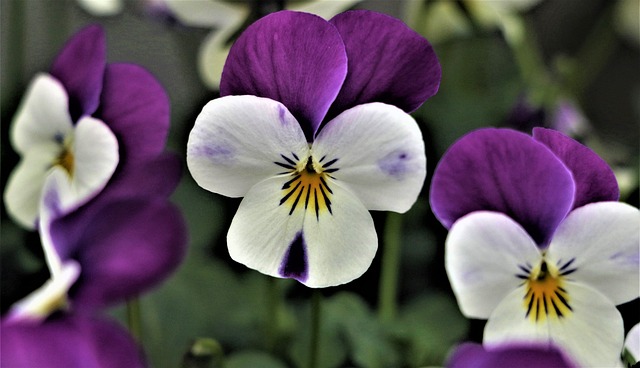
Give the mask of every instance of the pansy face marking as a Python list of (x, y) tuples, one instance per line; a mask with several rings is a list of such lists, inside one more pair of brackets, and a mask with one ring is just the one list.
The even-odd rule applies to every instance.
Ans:
[(543, 258), (540, 264), (534, 268), (529, 264), (518, 266), (522, 273), (516, 275), (517, 278), (525, 280), (521, 285), (525, 285), (526, 292), (523, 299), (523, 305), (526, 312), (525, 317), (530, 319), (533, 323), (544, 322), (547, 317), (556, 319), (567, 317), (572, 313), (572, 309), (568, 292), (564, 287), (565, 276), (575, 272), (576, 268), (571, 267), (576, 258), (574, 258), (563, 264), (558, 261), (558, 268), (550, 264)]
[(297, 208), (302, 208), (304, 202), (304, 210), (313, 212), (318, 222), (322, 213), (326, 213), (333, 214), (331, 199), (333, 192), (328, 184), (337, 179), (331, 174), (339, 170), (335, 165), (338, 159), (326, 160), (326, 155), (316, 162), (310, 154), (306, 159), (300, 160), (296, 153), (291, 153), (292, 157), (281, 155), (285, 162), (273, 162), (277, 165), (292, 171), (281, 174), (288, 174), (293, 177), (282, 185), (282, 198), (278, 204), (290, 207), (289, 215), (292, 215)]

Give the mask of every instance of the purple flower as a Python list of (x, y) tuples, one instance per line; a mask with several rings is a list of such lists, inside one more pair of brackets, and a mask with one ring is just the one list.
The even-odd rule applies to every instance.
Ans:
[(462, 138), (447, 151), (435, 171), (431, 189), (431, 202), (434, 213), (450, 231), (446, 240), (445, 267), (462, 312), (466, 317), (488, 319), (484, 334), (484, 345), (488, 349), (506, 342), (554, 342), (581, 364), (592, 366), (609, 366), (618, 364), (623, 341), (623, 321), (615, 306), (639, 297), (639, 270), (640, 212), (634, 207), (614, 201), (618, 198), (617, 185), (609, 167), (590, 150), (571, 139), (548, 129), (535, 129), (532, 137), (507, 129), (480, 129)]
[(73, 367), (92, 368), (118, 368), (122, 367), (135, 368), (146, 366), (144, 358), (137, 345), (125, 330), (114, 322), (106, 319), (79, 314), (63, 314), (41, 325), (25, 324), (8, 324), (3, 321), (0, 330), (0, 337), (2, 341), (0, 348), (0, 361), (3, 367), (21, 368), (44, 367), (52, 367), (69, 368)]
[(33, 80), (11, 126), (11, 144), (21, 156), (20, 163), (10, 176), (3, 196), (9, 215), (26, 228), (34, 229), (37, 222), (39, 200), (45, 180), (52, 171), (62, 171), (67, 175), (68, 195), (61, 199), (62, 210), (68, 213), (88, 202), (104, 189), (111, 180), (130, 174), (134, 167), (145, 161), (154, 159), (163, 152), (169, 125), (169, 103), (165, 91), (147, 71), (133, 64), (106, 63), (106, 49), (104, 32), (97, 26), (89, 26), (77, 33), (67, 44), (54, 61), (49, 74), (40, 73)]
[(546, 367), (561, 368), (577, 368), (577, 365), (558, 348), (554, 346), (532, 344), (502, 345), (490, 350), (485, 349), (482, 345), (470, 343), (465, 343), (458, 346), (445, 364), (446, 368), (490, 368), (507, 367), (530, 368)]
[(233, 45), (223, 71), (220, 89), (223, 97), (208, 103), (196, 120), (187, 145), (187, 164), (196, 182), (205, 189), (230, 197), (245, 197), (231, 225), (227, 238), (230, 255), (235, 260), (268, 275), (293, 278), (311, 287), (325, 287), (349, 282), (366, 271), (376, 252), (377, 238), (369, 210), (407, 211), (415, 201), (422, 187), (426, 171), (424, 147), (419, 127), (407, 112), (413, 111), (437, 91), (440, 79), (440, 67), (429, 43), (397, 19), (369, 11), (352, 11), (339, 14), (328, 22), (312, 14), (283, 11), (266, 16), (249, 27)]
[[(181, 177), (181, 166), (176, 156), (163, 152), (169, 119), (168, 100), (162, 87), (142, 68), (127, 64), (104, 64), (104, 35), (98, 27), (88, 27), (73, 38), (57, 58), (52, 69), (52, 76), (40, 76), (36, 83), (45, 83), (45, 88), (32, 87), (37, 93), (29, 94), (14, 125), (16, 141), (27, 142), (26, 157), (43, 147), (54, 146), (69, 139), (73, 142), (61, 149), (69, 161), (39, 168), (28, 167), (24, 170), (41, 170), (39, 188), (35, 191), (38, 227), (50, 278), (44, 285), (13, 305), (2, 321), (2, 365), (26, 367), (41, 366), (45, 360), (48, 366), (135, 367), (144, 365), (140, 351), (131, 338), (116, 324), (95, 316), (105, 307), (126, 301), (156, 286), (178, 267), (186, 252), (186, 227), (180, 211), (167, 200)], [(104, 146), (96, 145), (94, 138), (106, 132), (116, 140), (116, 166), (100, 186), (91, 189), (89, 197), (78, 200), (77, 189), (86, 173), (78, 174), (83, 169), (91, 170), (95, 158), (101, 156)], [(56, 118), (42, 120), (55, 102), (47, 105), (48, 88), (55, 85), (56, 96), (62, 96), (65, 103), (57, 105), (67, 130), (59, 131)], [(96, 135), (84, 135), (80, 130), (91, 125), (107, 127)], [(43, 360), (55, 351), (55, 357)]]

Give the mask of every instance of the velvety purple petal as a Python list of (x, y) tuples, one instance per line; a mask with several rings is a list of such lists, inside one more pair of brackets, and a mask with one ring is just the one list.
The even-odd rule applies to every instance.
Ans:
[(0, 367), (21, 368), (47, 367), (54, 368), (116, 368), (129, 367), (133, 368), (146, 366), (144, 358), (139, 348), (126, 330), (112, 321), (77, 314), (71, 315), (58, 314), (40, 324), (3, 323), (0, 330), (1, 340)]
[(164, 150), (170, 122), (170, 109), (168, 97), (164, 89), (154, 77), (142, 67), (131, 64), (110, 64), (106, 67), (103, 91), (100, 103), (100, 109), (96, 115), (109, 126), (116, 136), (120, 145), (120, 152), (121, 162), (126, 162), (134, 160), (144, 160), (159, 154)]
[(63, 84), (69, 96), (69, 110), (72, 118), (75, 122), (80, 116), (93, 114), (98, 106), (103, 83), (104, 72), (106, 63), (106, 42), (104, 32), (100, 26), (93, 25), (85, 28), (75, 34), (67, 43), (53, 63), (50, 73)]
[(247, 28), (232, 47), (223, 70), (220, 86), (221, 95), (253, 95), (269, 98), (283, 103), (301, 124), (309, 142), (338, 93), (347, 72), (347, 58), (342, 40), (335, 27), (323, 19), (313, 14), (288, 11), (281, 11), (264, 17)]
[(182, 163), (180, 158), (175, 154), (169, 152), (165, 152), (146, 161), (140, 161), (125, 163), (124, 167), (116, 172), (106, 187), (96, 200), (103, 201), (110, 201), (116, 198), (120, 199), (127, 198), (139, 198), (143, 197), (152, 198), (166, 198), (171, 195), (179, 183), (182, 173)]
[(177, 268), (185, 255), (187, 240), (187, 229), (180, 211), (170, 203), (164, 200), (128, 199), (109, 203), (92, 217), (81, 221), (68, 216), (52, 223), (51, 232), (54, 245), (62, 244), (67, 254), (61, 253), (61, 258), (74, 258), (80, 263), (82, 271), (78, 280), (70, 292), (74, 308), (97, 308), (123, 301), (139, 294), (158, 284)]
[(526, 368), (550, 367), (559, 368), (571, 368), (578, 367), (561, 350), (553, 346), (547, 346), (531, 344), (532, 345), (506, 345), (498, 349), (489, 351), (485, 350), (481, 344), (465, 343), (457, 347), (453, 354), (449, 357), (445, 365), (448, 368), (466, 368), (470, 367), (479, 368), (511, 367)]
[(548, 147), (569, 169), (573, 175), (576, 187), (573, 209), (589, 203), (603, 201), (617, 201), (619, 198), (619, 190), (616, 178), (612, 170), (605, 161), (589, 148), (555, 130), (540, 128), (533, 129), (533, 138)]
[(558, 225), (564, 218), (571, 208), (575, 189), (571, 173), (551, 151), (527, 135), (512, 130), (487, 128), (470, 133), (454, 143), (444, 155), (435, 170), (431, 186), (430, 199), (432, 210), (443, 225), (448, 228), (459, 218), (471, 212), (482, 210), (502, 212), (521, 224), (539, 245), (546, 245)]
[(397, 106), (406, 112), (412, 112), (437, 92), (441, 78), (441, 68), (434, 51), (429, 42), (401, 21), (387, 15), (365, 10), (355, 10), (339, 14), (329, 21), (338, 29), (345, 44), (348, 60), (348, 73), (342, 88), (331, 109), (330, 116), (334, 116), (347, 109), (360, 104), (372, 102), (381, 102)]

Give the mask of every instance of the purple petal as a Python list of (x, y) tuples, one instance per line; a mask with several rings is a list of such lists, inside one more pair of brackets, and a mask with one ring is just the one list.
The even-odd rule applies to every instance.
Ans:
[(347, 58), (342, 40), (336, 29), (329, 23), (316, 15), (289, 11), (281, 11), (264, 17), (246, 29), (232, 47), (222, 73), (220, 88), (221, 95), (253, 95), (269, 98), (283, 103), (301, 124), (308, 140), (312, 140), (314, 134), (340, 89), (347, 72)]
[(464, 368), (468, 367), (483, 368), (506, 367), (533, 368), (541, 367), (568, 368), (572, 368), (577, 367), (562, 351), (554, 346), (546, 346), (534, 344), (528, 345), (507, 345), (503, 346), (498, 349), (490, 351), (485, 350), (481, 344), (465, 343), (460, 345), (448, 359), (445, 365), (448, 368)]
[(66, 254), (61, 254), (61, 258), (74, 258), (80, 263), (82, 272), (70, 294), (74, 308), (97, 308), (120, 302), (137, 295), (158, 284), (177, 268), (185, 254), (187, 239), (186, 226), (180, 212), (175, 206), (164, 200), (129, 199), (111, 202), (100, 209), (93, 217), (80, 219), (69, 216), (58, 220), (51, 225), (52, 238), (55, 245), (65, 249)]
[(602, 201), (617, 201), (619, 197), (619, 190), (616, 178), (613, 172), (606, 162), (590, 149), (576, 141), (554, 130), (541, 128), (535, 128), (533, 131), (533, 138), (548, 147), (569, 169), (573, 175), (576, 187), (573, 209), (584, 205), (590, 203)]
[(529, 136), (509, 129), (481, 129), (468, 134), (452, 145), (442, 158), (435, 171), (431, 187), (430, 200), (433, 211), (442, 224), (448, 228), (459, 218), (471, 212), (481, 210), (502, 212), (521, 224), (538, 244), (546, 245), (558, 225), (564, 218), (571, 208), (575, 189), (572, 177), (569, 171), (552, 152)]
[(170, 116), (169, 99), (164, 89), (152, 75), (140, 66), (129, 64), (110, 64), (106, 67), (103, 91), (101, 98), (100, 110), (97, 115), (102, 120), (109, 126), (116, 136), (120, 145), (120, 153), (121, 161), (144, 160), (159, 154), (164, 150), (169, 128)]
[(100, 26), (94, 25), (85, 28), (75, 34), (67, 43), (55, 60), (50, 70), (51, 74), (63, 84), (69, 96), (69, 110), (72, 118), (75, 122), (80, 116), (93, 114), (99, 105), (100, 94), (102, 89), (106, 58), (106, 44), (104, 32)]
[(1, 330), (1, 343), (0, 366), (5, 367), (23, 368), (40, 367), (63, 368), (73, 367), (100, 368), (142, 367), (146, 366), (142, 353), (134, 341), (123, 328), (112, 321), (85, 316), (77, 315), (56, 315), (41, 324), (2, 323)]
[(308, 263), (306, 249), (307, 246), (302, 232), (298, 232), (288, 249), (279, 270), (280, 276), (287, 278), (292, 278), (304, 283), (308, 277)]
[(330, 116), (332, 117), (347, 109), (360, 104), (372, 102), (381, 102), (397, 106), (406, 112), (412, 112), (437, 92), (441, 78), (441, 68), (434, 51), (429, 42), (401, 21), (386, 15), (366, 10), (355, 10), (339, 14), (329, 21), (338, 29), (345, 44), (348, 60), (348, 74), (341, 90), (331, 109)]

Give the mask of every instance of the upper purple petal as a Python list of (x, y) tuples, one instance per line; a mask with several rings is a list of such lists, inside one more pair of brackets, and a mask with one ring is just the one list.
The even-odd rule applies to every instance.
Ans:
[(117, 64), (110, 64), (106, 67), (103, 91), (97, 116), (107, 124), (118, 139), (119, 145), (121, 162), (129, 162), (133, 160), (144, 160), (160, 154), (164, 149), (169, 129), (170, 119), (170, 109), (168, 97), (164, 89), (152, 75), (140, 66), (129, 64)]
[(502, 212), (521, 224), (538, 244), (546, 245), (556, 228), (572, 207), (575, 188), (571, 174), (561, 161), (547, 148), (527, 135), (512, 130), (487, 128), (478, 130), (468, 134), (452, 145), (442, 158), (435, 170), (431, 186), (430, 199), (433, 212), (443, 225), (448, 228), (459, 218), (471, 212), (482, 210)]
[(372, 102), (381, 102), (397, 106), (407, 112), (412, 112), (437, 92), (441, 78), (441, 68), (434, 51), (429, 42), (401, 21), (387, 15), (365, 10), (355, 10), (338, 14), (330, 21), (338, 30), (345, 44), (348, 60), (348, 74), (340, 92), (331, 109), (330, 116), (334, 116), (347, 109), (357, 105)]
[(269, 98), (283, 103), (301, 124), (308, 140), (312, 140), (313, 136), (339, 91), (347, 72), (347, 58), (342, 40), (336, 28), (325, 20), (313, 14), (288, 11), (281, 11), (266, 16), (248, 27), (232, 46), (223, 70), (220, 86), (220, 95), (253, 95)]
[(80, 116), (93, 114), (98, 106), (103, 83), (104, 72), (106, 63), (106, 44), (104, 32), (100, 26), (93, 25), (85, 28), (75, 34), (68, 42), (54, 61), (50, 71), (52, 76), (58, 79), (64, 86), (69, 96), (69, 110), (72, 118), (75, 122)]
[(607, 163), (589, 148), (555, 130), (540, 128), (533, 129), (533, 138), (546, 146), (566, 165), (573, 175), (576, 187), (573, 209), (589, 203), (604, 201), (617, 201), (619, 198), (619, 189), (615, 175)]
[(68, 216), (51, 223), (53, 243), (66, 242), (68, 254), (60, 254), (64, 258), (73, 258), (80, 263), (82, 273), (70, 292), (71, 306), (77, 310), (86, 308), (95, 309), (114, 304), (143, 293), (163, 280), (176, 269), (184, 257), (186, 251), (187, 233), (185, 222), (179, 210), (166, 200), (128, 199), (109, 203), (103, 207), (92, 217), (78, 220)]
[(573, 362), (560, 350), (554, 346), (538, 345), (506, 345), (495, 350), (489, 351), (485, 350), (481, 344), (465, 343), (460, 345), (448, 359), (445, 365), (448, 368), (466, 368), (470, 367), (479, 368), (511, 367), (526, 368), (550, 367), (559, 368), (574, 368), (578, 366)]
[(1, 340), (0, 367), (21, 368), (45, 367), (56, 368), (116, 368), (129, 367), (133, 368), (146, 366), (144, 358), (140, 350), (134, 341), (125, 330), (113, 321), (75, 314), (71, 315), (58, 314), (51, 317), (41, 324), (2, 323), (0, 330)]

